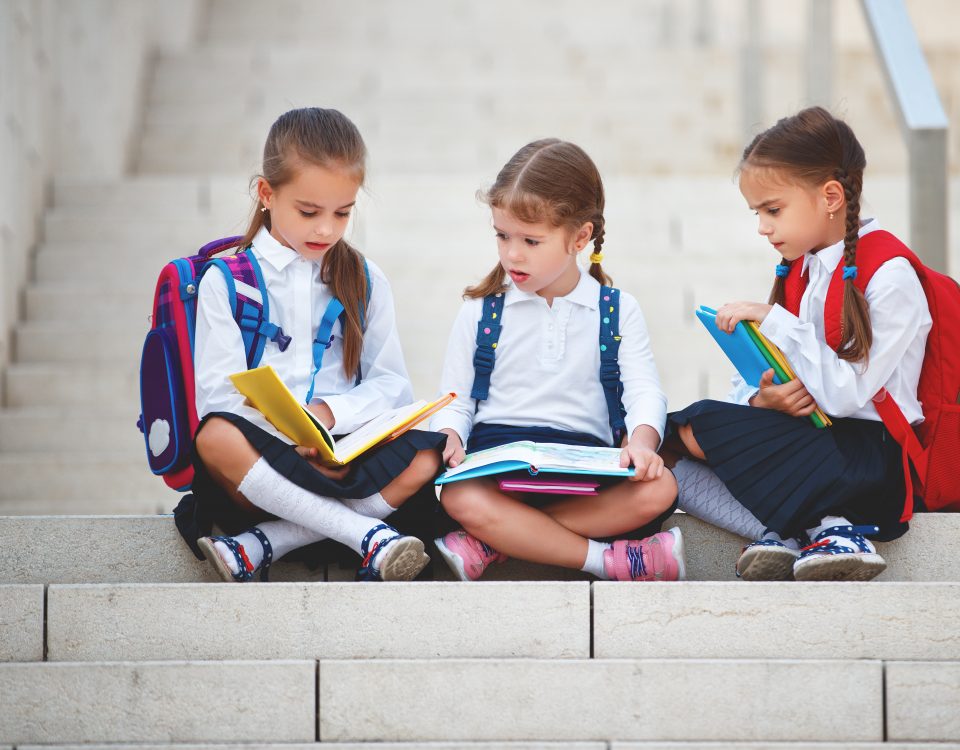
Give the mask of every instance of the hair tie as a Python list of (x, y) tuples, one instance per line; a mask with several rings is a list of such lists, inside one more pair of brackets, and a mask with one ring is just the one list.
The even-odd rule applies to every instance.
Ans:
[(791, 266), (781, 263), (776, 266), (776, 276), (779, 278), (785, 278), (789, 275)]
[(589, 257), (591, 264), (600, 264), (602, 261), (604, 256), (602, 252), (593, 252)]
[(851, 265), (849, 266), (845, 266), (843, 270), (843, 275), (842, 277), (844, 281), (856, 279), (858, 270), (856, 265)]

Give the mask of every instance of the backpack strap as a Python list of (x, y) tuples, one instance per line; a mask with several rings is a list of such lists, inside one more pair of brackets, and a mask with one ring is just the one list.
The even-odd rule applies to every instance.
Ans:
[(475, 376), (470, 396), (477, 401), (486, 400), (489, 395), (490, 380), (495, 361), (495, 352), (501, 331), (501, 319), (504, 303), (504, 297), (503, 292), (483, 297), (481, 317), (478, 323), (474, 361)]
[[(313, 397), (316, 376), (322, 365), (324, 354), (332, 345), (334, 338), (332, 331), (334, 325), (339, 319), (342, 329), (346, 326), (345, 308), (338, 298), (332, 297), (321, 319), (316, 336), (312, 345), (314, 368), (305, 402), (309, 404)], [(366, 304), (360, 307), (359, 312), (362, 331), (366, 329), (366, 311), (369, 306), (372, 295), (372, 280), (367, 262), (364, 257), (363, 264), (366, 280)], [(360, 384), (363, 379), (359, 363), (355, 379), (355, 386)]]
[(626, 433), (625, 412), (622, 402), (623, 387), (620, 375), (618, 356), (621, 339), (619, 332), (619, 306), (620, 290), (609, 286), (603, 285), (599, 294), (599, 306), (600, 318), (599, 335), (600, 363), (599, 376), (607, 405), (608, 417), (615, 447), (620, 445)]
[(267, 339), (275, 341), (281, 351), (285, 351), (292, 339), (278, 326), (269, 321), (269, 301), (259, 263), (254, 254), (247, 251), (212, 260), (210, 265), (218, 267), (224, 275), (228, 289), (228, 296), (234, 317), (242, 333), (248, 369), (254, 368), (260, 363)]

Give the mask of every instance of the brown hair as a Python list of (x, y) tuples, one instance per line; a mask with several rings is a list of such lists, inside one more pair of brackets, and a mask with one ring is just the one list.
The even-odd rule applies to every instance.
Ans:
[[(485, 192), (478, 193), (478, 197), (490, 206), (508, 211), (522, 222), (533, 223), (543, 222), (575, 231), (588, 222), (593, 224), (592, 239), (595, 253), (600, 253), (604, 242), (604, 216), (605, 196), (600, 174), (590, 157), (579, 147), (571, 143), (550, 138), (532, 142), (520, 149), (499, 172), (493, 185)], [(479, 298), (504, 291), (506, 275), (500, 263), (477, 285), (465, 289), (464, 297)], [(612, 281), (603, 270), (600, 263), (591, 263), (589, 273), (602, 284), (609, 285)]]
[[(252, 184), (262, 178), (275, 190), (292, 180), (303, 165), (310, 165), (353, 172), (359, 185), (364, 184), (366, 147), (358, 130), (351, 120), (335, 109), (313, 108), (292, 109), (280, 116), (271, 127), (264, 146), (262, 174), (253, 178)], [(324, 254), (321, 267), (321, 277), (344, 306), (346, 320), (343, 332), (343, 369), (348, 378), (353, 377), (358, 370), (363, 342), (363, 321), (366, 315), (368, 289), (363, 256), (342, 238)], [(250, 223), (240, 246), (247, 249), (262, 227), (271, 228), (270, 213), (258, 198)]]
[[(821, 107), (812, 107), (779, 121), (772, 127), (756, 136), (743, 152), (740, 169), (751, 167), (768, 168), (783, 172), (802, 183), (818, 187), (835, 179), (843, 188), (846, 206), (843, 265), (855, 267), (863, 175), (866, 164), (864, 150), (850, 127)], [(872, 341), (872, 329), (866, 299), (851, 279), (844, 281), (839, 357), (849, 361), (867, 361)], [(784, 279), (777, 277), (768, 300), (771, 304), (784, 304)]]

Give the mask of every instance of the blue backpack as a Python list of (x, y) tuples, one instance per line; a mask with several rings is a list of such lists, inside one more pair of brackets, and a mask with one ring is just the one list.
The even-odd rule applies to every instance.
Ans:
[[(607, 404), (609, 422), (615, 447), (620, 445), (626, 433), (625, 416), (626, 412), (622, 403), (623, 386), (620, 377), (618, 355), (621, 338), (619, 334), (619, 303), (620, 289), (602, 285), (599, 296), (600, 323), (599, 330), (600, 365), (599, 376)], [(495, 356), (502, 325), (503, 293), (483, 297), (481, 318), (478, 324), (474, 362), (475, 377), (470, 397), (478, 401), (488, 399), (491, 375), (495, 362)]]
[[(261, 270), (254, 254), (242, 250), (231, 255), (215, 256), (238, 247), (242, 237), (229, 237), (208, 243), (196, 255), (171, 261), (162, 268), (155, 290), (151, 328), (144, 341), (140, 369), (141, 413), (137, 424), (144, 437), (148, 462), (153, 473), (162, 476), (167, 485), (179, 491), (189, 490), (193, 479), (192, 453), (193, 437), (199, 424), (195, 393), (194, 350), (198, 290), (201, 278), (212, 267), (220, 268), (226, 280), (231, 309), (242, 334), (248, 370), (257, 367), (262, 358), (267, 341), (274, 341), (282, 352), (289, 346), (291, 338), (269, 320), (269, 303)], [(344, 314), (343, 305), (334, 297), (326, 309), (313, 344), (315, 372), (319, 370), (325, 350), (332, 344), (332, 327)], [(364, 259), (368, 305), (372, 287), (368, 266)], [(358, 368), (357, 383), (362, 378)], [(361, 309), (361, 325), (365, 317)]]

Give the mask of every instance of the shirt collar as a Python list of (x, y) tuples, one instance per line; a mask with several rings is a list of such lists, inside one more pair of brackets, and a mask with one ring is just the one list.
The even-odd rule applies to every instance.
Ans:
[(271, 235), (267, 227), (262, 227), (255, 236), (252, 243), (259, 255), (276, 269), (281, 272), (292, 262), (300, 257), (296, 251), (283, 245)]
[[(592, 309), (599, 309), (599, 294), (600, 284), (581, 267), (580, 272), (580, 280), (572, 291), (560, 299)], [(508, 278), (504, 302), (505, 307), (518, 302), (538, 299), (542, 299), (538, 294), (521, 290), (515, 286), (512, 280)]]
[[(836, 268), (842, 259), (844, 247), (844, 240), (840, 241), (815, 253), (806, 253), (803, 257), (803, 263), (801, 271), (806, 272), (810, 263), (815, 259), (821, 263), (823, 267), (828, 273), (832, 273)], [(870, 232), (879, 229), (879, 222), (874, 218), (870, 218), (863, 221), (858, 232), (858, 237), (861, 237)]]

